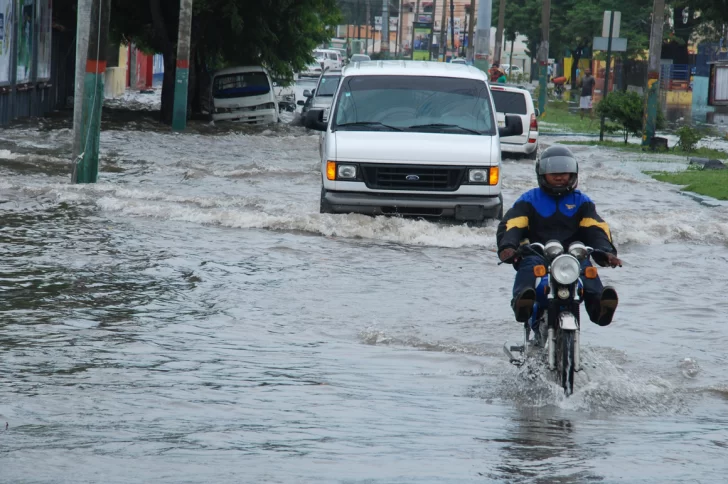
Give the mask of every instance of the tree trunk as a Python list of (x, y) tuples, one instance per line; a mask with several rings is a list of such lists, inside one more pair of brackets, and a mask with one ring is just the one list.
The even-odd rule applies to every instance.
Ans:
[(174, 34), (176, 40), (177, 31), (171, 32), (167, 31), (165, 20), (160, 2), (160, 0), (150, 0), (150, 9), (156, 36), (159, 42), (163, 56), (164, 62), (164, 73), (162, 89), (161, 122), (171, 125), (173, 115), (175, 82), (176, 70), (176, 51), (174, 42), (170, 38), (170, 34)]
[(163, 55), (164, 61), (164, 74), (162, 87), (161, 106), (161, 112), (160, 121), (165, 124), (171, 125), (173, 117), (174, 99), (176, 72), (176, 55), (166, 53)]

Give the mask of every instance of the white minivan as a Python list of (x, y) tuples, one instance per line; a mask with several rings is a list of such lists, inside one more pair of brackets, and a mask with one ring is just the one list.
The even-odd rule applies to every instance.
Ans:
[(520, 134), (523, 128), (519, 116), (507, 116), (506, 127), (498, 128), (492, 99), (484, 72), (466, 65), (410, 61), (384, 61), (373, 63), (357, 63), (345, 68), (330, 110), (312, 110), (310, 127), (322, 131), (321, 150), (322, 181), (320, 207), (322, 213), (354, 213), (434, 217), (452, 217), (458, 220), (478, 222), (503, 216), (500, 170), (501, 158), (499, 136)]
[(212, 84), (212, 117), (213, 121), (231, 120), (254, 124), (263, 124), (274, 123), (278, 121), (278, 103), (271, 78), (266, 70), (260, 66), (247, 66), (222, 69), (214, 74)]

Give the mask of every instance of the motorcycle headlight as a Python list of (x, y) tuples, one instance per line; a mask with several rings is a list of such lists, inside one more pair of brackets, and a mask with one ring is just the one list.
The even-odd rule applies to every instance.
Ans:
[(562, 255), (555, 258), (551, 264), (551, 274), (558, 283), (564, 285), (572, 284), (577, 281), (580, 274), (580, 265), (577, 259), (570, 255)]

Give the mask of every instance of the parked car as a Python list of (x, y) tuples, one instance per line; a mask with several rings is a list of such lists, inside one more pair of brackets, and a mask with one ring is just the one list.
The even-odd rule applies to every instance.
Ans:
[(500, 148), (502, 152), (519, 154), (531, 159), (536, 159), (538, 152), (538, 140), (539, 136), (537, 119), (538, 113), (534, 106), (531, 94), (527, 89), (508, 85), (491, 85), (490, 88), (494, 102), (499, 126), (504, 126), (506, 115), (516, 115), (520, 116), (524, 129), (523, 134), (501, 138)]
[(213, 106), (211, 116), (214, 121), (231, 120), (255, 124), (274, 123), (278, 121), (278, 105), (271, 78), (266, 70), (260, 66), (243, 66), (223, 69), (214, 74), (212, 82), (212, 98)]
[(307, 121), (308, 117), (307, 113), (313, 109), (326, 109), (330, 108), (335, 93), (342, 75), (342, 70), (329, 70), (320, 76), (315, 88), (311, 91), (305, 89), (303, 94), (306, 99), (302, 109), (302, 113), (304, 126), (308, 126)]
[(361, 62), (371, 61), (371, 59), (369, 55), (363, 54), (353, 54), (350, 59), (350, 63)]
[(354, 213), (435, 217), (453, 217), (458, 220), (478, 222), (503, 216), (500, 170), (501, 158), (499, 137), (521, 134), (521, 117), (507, 116), (507, 126), (498, 130), (493, 102), (484, 72), (469, 66), (413, 61), (384, 61), (375, 63), (357, 63), (345, 68), (328, 117), (321, 108), (309, 111), (312, 128), (323, 132), (321, 143), (321, 160), (322, 180), (320, 207), (322, 213)]
[(502, 64), (501, 66), (507, 74), (511, 74), (511, 73), (515, 75), (524, 73), (523, 72), (523, 71), (519, 66), (515, 65), (506, 64)]

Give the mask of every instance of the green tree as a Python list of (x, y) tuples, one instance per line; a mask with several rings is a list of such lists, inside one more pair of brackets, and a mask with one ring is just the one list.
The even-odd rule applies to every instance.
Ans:
[[(634, 92), (628, 91), (615, 91), (610, 93), (598, 103), (596, 110), (598, 116), (603, 116), (614, 123), (607, 126), (608, 132), (621, 131), (623, 136), (624, 142), (626, 144), (630, 135), (637, 136), (641, 136), (642, 132), (642, 126), (645, 103), (642, 96)], [(658, 109), (657, 129), (662, 129), (666, 126), (666, 121), (661, 109)]]
[[(191, 32), (190, 100), (200, 99), (198, 76), (209, 68), (237, 65), (261, 64), (278, 77), (291, 80), (294, 73), (313, 60), (311, 54), (315, 47), (331, 38), (332, 28), (341, 20), (336, 0), (195, 0)], [(162, 122), (171, 123), (174, 91), (179, 4), (179, 0), (112, 0), (112, 32), (117, 39), (135, 43), (146, 50), (163, 53), (165, 69), (162, 94)]]

